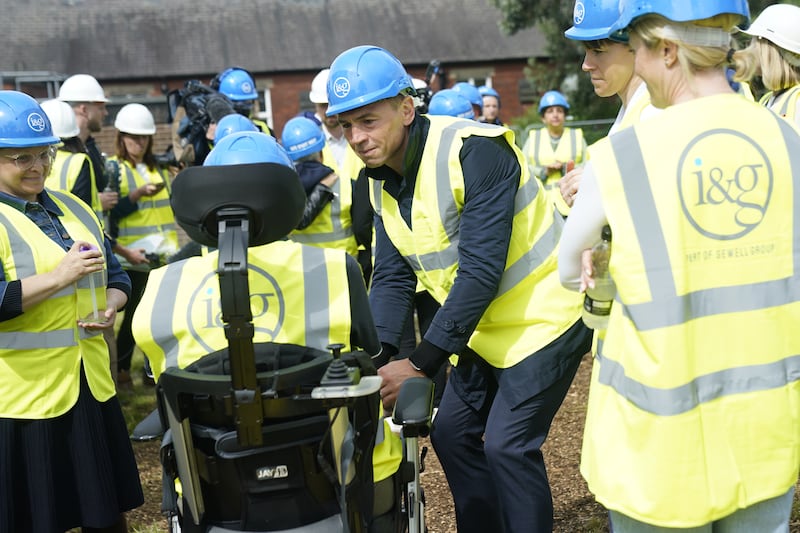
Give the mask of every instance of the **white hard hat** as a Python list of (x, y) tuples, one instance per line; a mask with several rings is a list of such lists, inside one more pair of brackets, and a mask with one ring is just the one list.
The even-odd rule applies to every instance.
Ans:
[(417, 90), (424, 89), (428, 87), (427, 83), (423, 80), (418, 78), (412, 78), (412, 83), (415, 90)]
[(79, 134), (79, 129), (74, 111), (68, 103), (56, 99), (52, 99), (40, 103), (41, 107), (45, 112), (51, 123), (53, 134), (58, 137), (64, 139), (75, 137)]
[(312, 103), (328, 103), (327, 86), (330, 70), (326, 68), (322, 70), (316, 75), (312, 81), (310, 95), (309, 93), (309, 98)]
[(766, 39), (783, 49), (796, 54), (800, 54), (800, 7), (788, 4), (775, 4), (766, 7), (752, 23), (747, 30), (742, 30), (744, 33)]
[(99, 83), (93, 76), (86, 74), (76, 74), (66, 79), (61, 85), (59, 91), (58, 100), (69, 102), (108, 102), (103, 90)]
[(156, 133), (156, 128), (153, 116), (147, 107), (141, 104), (136, 103), (132, 103), (124, 106), (120, 109), (116, 116), (114, 125), (120, 132), (135, 135), (152, 135)]

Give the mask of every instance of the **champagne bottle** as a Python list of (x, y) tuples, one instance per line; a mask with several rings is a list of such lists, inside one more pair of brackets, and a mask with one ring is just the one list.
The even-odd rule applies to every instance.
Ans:
[(616, 293), (616, 286), (610, 275), (608, 268), (611, 250), (611, 231), (610, 226), (606, 225), (601, 230), (601, 238), (592, 249), (592, 256), (594, 288), (586, 287), (582, 318), (587, 327), (594, 329), (606, 329), (614, 297)]

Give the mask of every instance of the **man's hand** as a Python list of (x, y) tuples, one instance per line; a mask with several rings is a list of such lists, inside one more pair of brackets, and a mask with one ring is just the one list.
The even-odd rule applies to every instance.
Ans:
[(401, 386), (405, 380), (411, 377), (425, 377), (424, 373), (415, 369), (411, 364), (409, 359), (400, 359), (390, 362), (378, 369), (378, 374), (383, 379), (380, 391), (380, 393), (385, 411), (391, 411), (397, 398)]

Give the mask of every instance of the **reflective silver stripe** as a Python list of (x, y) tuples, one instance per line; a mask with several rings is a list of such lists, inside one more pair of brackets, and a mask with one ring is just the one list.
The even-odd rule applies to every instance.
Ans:
[(60, 191), (48, 190), (48, 194), (56, 198), (66, 206), (72, 214), (74, 214), (86, 228), (90, 230), (98, 243), (102, 246), (104, 242), (104, 235), (100, 226), (99, 219), (98, 221), (92, 210), (81, 201)]
[(505, 270), (498, 286), (497, 297), (501, 296), (521, 282), (531, 273), (543, 264), (554, 252), (558, 244), (565, 221), (558, 212), (554, 210), (552, 224), (542, 236), (535, 242), (533, 247)]
[(577, 152), (578, 148), (577, 143), (577, 130), (573, 128), (569, 128), (568, 130), (570, 134), (571, 150), (571, 160), (574, 161), (577, 159)]
[(523, 184), (518, 190), (515, 196), (515, 207), (514, 216), (516, 216), (531, 204), (534, 200), (539, 189), (539, 183), (533, 176), (529, 176), (528, 181)]
[(61, 171), (59, 178), (59, 186), (61, 190), (69, 190), (68, 183), (69, 169), (72, 159), (78, 154), (72, 153), (66, 157), (62, 166)]
[(673, 416), (687, 412), (703, 404), (725, 396), (773, 389), (781, 387), (800, 379), (800, 355), (795, 355), (770, 363), (729, 368), (698, 377), (687, 383), (671, 388), (659, 388), (647, 386), (627, 376), (624, 367), (618, 362), (606, 358), (598, 352), (597, 359), (600, 364), (598, 381), (602, 384), (611, 387), (617, 393), (640, 409), (659, 416)]
[(179, 340), (176, 336), (173, 327), (173, 313), (180, 312), (186, 312), (185, 319), (189, 322), (190, 310), (178, 310), (175, 304), (178, 302), (178, 292), (181, 275), (187, 261), (180, 261), (169, 265), (165, 268), (161, 282), (158, 286), (151, 312), (150, 327), (152, 338), (155, 339), (164, 353), (166, 368), (178, 367)]
[(789, 106), (793, 96), (800, 91), (800, 86), (796, 86), (791, 89), (784, 94), (784, 101), (778, 113), (782, 116), (787, 116), (789, 112)]
[(19, 350), (60, 348), (74, 346), (78, 345), (75, 338), (75, 333), (73, 329), (67, 329), (63, 330), (58, 330), (38, 332), (8, 331), (1, 334), (2, 340), (2, 348)]
[[(797, 237), (800, 233), (800, 187), (794, 187), (793, 212), (794, 226), (791, 230), (795, 236), (793, 253), (795, 270), (792, 276), (785, 279), (766, 281), (742, 286), (709, 288), (678, 296), (671, 270), (663, 267), (670, 264), (665, 237), (659, 230), (660, 226), (641, 151), (634, 129), (628, 128), (611, 137), (611, 143), (620, 169), (626, 201), (630, 209), (638, 241), (642, 248), (642, 255), (652, 298), (650, 302), (624, 305), (622, 311), (635, 325), (638, 330), (643, 331), (680, 324), (692, 319), (724, 313), (747, 311), (783, 305), (800, 300), (800, 242)], [(791, 168), (791, 175), (800, 175), (800, 147), (796, 133), (784, 119), (775, 117), (787, 147)]]
[[(17, 274), (17, 279), (22, 279), (36, 274), (36, 270), (33, 251), (27, 242), (12, 224), (11, 222), (4, 214), (0, 213), (0, 224), (6, 229), (9, 240), (10, 248)], [(9, 206), (10, 210), (14, 208)]]
[(381, 206), (382, 202), (381, 199), (383, 187), (383, 181), (371, 180), (371, 185), (373, 205), (373, 209), (378, 216), (381, 216)]
[[(327, 266), (324, 255), (324, 249), (311, 247), (302, 247), (302, 257), (304, 273), (304, 295), (305, 345), (323, 350), (330, 342), (330, 303)], [(349, 338), (345, 341), (349, 343)]]
[(167, 231), (175, 230), (175, 223), (166, 223), (159, 225), (140, 226), (132, 227), (124, 227), (119, 229), (119, 236), (127, 236), (148, 235), (161, 233)]
[(544, 128), (540, 128), (535, 130), (534, 135), (534, 151), (533, 158), (536, 165), (540, 165), (539, 160), (540, 162), (540, 150), (541, 134)]

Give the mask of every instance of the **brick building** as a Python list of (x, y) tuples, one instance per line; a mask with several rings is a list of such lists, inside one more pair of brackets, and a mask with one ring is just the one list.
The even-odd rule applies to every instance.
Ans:
[(501, 120), (506, 121), (521, 114), (539, 97), (525, 79), (524, 71), (529, 59), (544, 60), (545, 38), (534, 28), (509, 37), (497, 26), (501, 15), (489, 0), (435, 0), (428, 2), (388, 2), (384, 0), (228, 0), (224, 3), (201, 0), (33, 0), (23, 3), (0, 0), (0, 5), (8, 15), (0, 20), (5, 47), (0, 64), (0, 81), (4, 88), (22, 90), (42, 99), (56, 95), (59, 83), (73, 73), (90, 73), (100, 81), (111, 100), (106, 130), (98, 137), (101, 148), (113, 152), (113, 118), (120, 106), (130, 102), (141, 102), (151, 108), (160, 126), (155, 151), (163, 151), (169, 143), (166, 94), (193, 78), (207, 84), (216, 73), (234, 65), (250, 70), (259, 90), (262, 115), (278, 134), (286, 121), (300, 111), (312, 108), (307, 95), (313, 76), (343, 50), (359, 44), (375, 44), (391, 50), (404, 63), (412, 76), (423, 78), (430, 59), (439, 59), (444, 70), (443, 84), (434, 89), (452, 86), (457, 80), (492, 85), (502, 96)]

